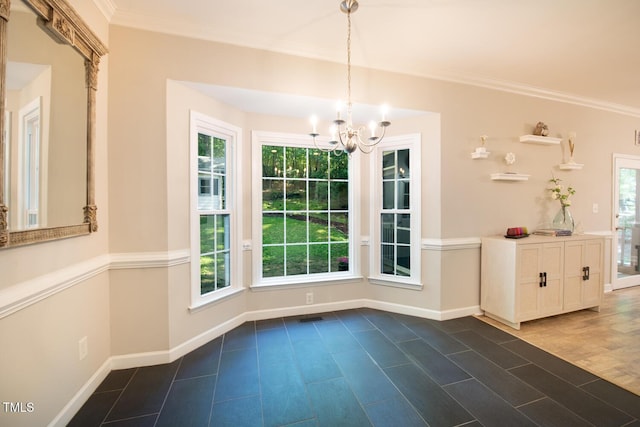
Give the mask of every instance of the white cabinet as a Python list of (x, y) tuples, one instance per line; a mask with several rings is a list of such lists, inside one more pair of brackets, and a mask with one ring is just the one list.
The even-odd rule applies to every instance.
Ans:
[(562, 237), (532, 236), (522, 239), (509, 239), (502, 237), (488, 237), (482, 239), (481, 290), (481, 307), (486, 315), (518, 329), (521, 322), (581, 309), (599, 307), (604, 288), (603, 273), (604, 239), (600, 236), (580, 235), (582, 236)]

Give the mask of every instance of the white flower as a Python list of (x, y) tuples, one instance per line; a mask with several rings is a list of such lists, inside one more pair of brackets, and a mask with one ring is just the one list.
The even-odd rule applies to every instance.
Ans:
[(511, 165), (515, 163), (516, 159), (515, 154), (511, 152), (510, 152), (505, 155), (505, 160), (508, 165)]

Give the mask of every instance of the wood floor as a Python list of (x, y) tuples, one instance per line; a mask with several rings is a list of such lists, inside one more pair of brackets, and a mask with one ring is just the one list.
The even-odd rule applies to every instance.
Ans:
[(605, 293), (600, 312), (586, 310), (522, 323), (521, 330), (515, 330), (483, 315), (481, 319), (530, 343), (639, 395), (640, 395), (640, 286)]

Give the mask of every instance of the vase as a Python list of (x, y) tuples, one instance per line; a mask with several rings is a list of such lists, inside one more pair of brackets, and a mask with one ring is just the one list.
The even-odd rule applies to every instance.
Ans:
[(563, 205), (555, 216), (553, 220), (553, 228), (557, 229), (574, 231), (575, 225), (574, 220), (570, 211), (568, 207)]

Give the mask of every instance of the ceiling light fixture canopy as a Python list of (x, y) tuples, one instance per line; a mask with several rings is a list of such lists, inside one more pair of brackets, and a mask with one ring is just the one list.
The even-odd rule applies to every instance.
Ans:
[(312, 131), (310, 134), (317, 148), (326, 152), (333, 152), (340, 155), (343, 151), (351, 154), (357, 149), (367, 154), (371, 152), (374, 146), (381, 142), (385, 135), (386, 128), (392, 123), (387, 120), (388, 107), (383, 104), (381, 111), (382, 118), (379, 122), (371, 121), (369, 124), (369, 137), (365, 136), (365, 126), (360, 126), (354, 127), (352, 117), (351, 84), (351, 14), (357, 10), (359, 5), (357, 0), (343, 0), (340, 4), (340, 10), (347, 15), (347, 91), (346, 120), (341, 117), (342, 107), (342, 103), (338, 101), (336, 118), (330, 128), (331, 138), (328, 148), (319, 147), (316, 138), (320, 135), (317, 131), (318, 121), (316, 116), (311, 117)]

